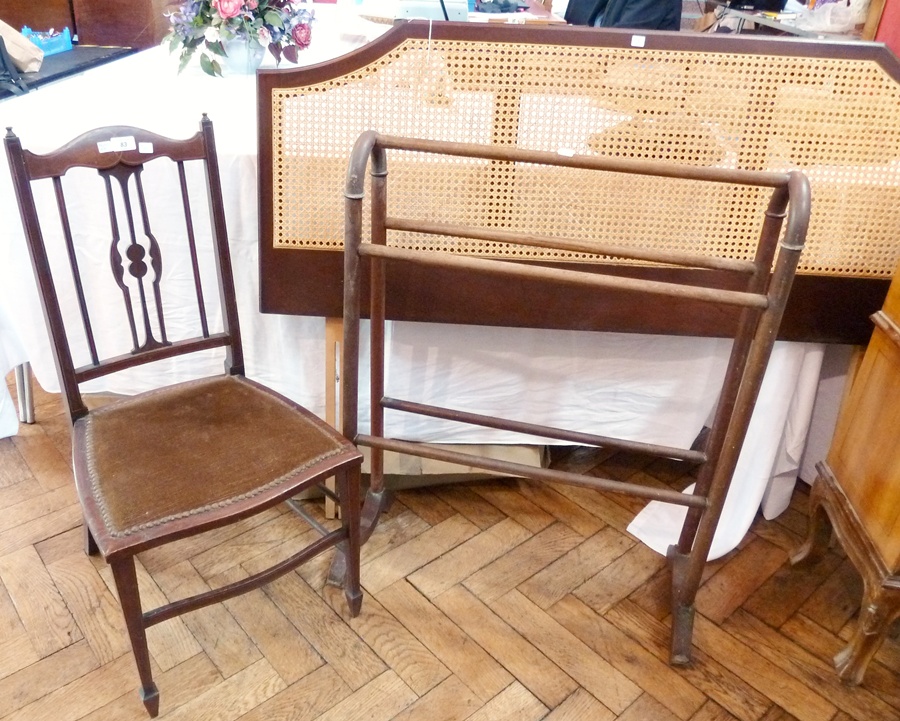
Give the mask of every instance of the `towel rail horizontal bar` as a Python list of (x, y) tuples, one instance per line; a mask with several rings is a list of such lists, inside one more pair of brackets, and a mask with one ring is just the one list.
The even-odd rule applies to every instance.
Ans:
[(534, 467), (435, 447), (428, 444), (397, 440), (361, 434), (354, 439), (358, 445), (401, 453), (490, 471), (506, 476), (523, 477), (546, 482), (553, 482), (590, 488), (597, 490), (625, 494), (688, 507), (708, 508), (708, 498), (688, 493), (682, 493), (674, 490), (657, 488), (566, 472)]
[(384, 226), (389, 230), (405, 231), (435, 235), (442, 235), (560, 250), (603, 256), (654, 262), (672, 265), (747, 273), (756, 272), (756, 266), (752, 261), (730, 258), (707, 256), (700, 254), (632, 247), (592, 242), (585, 240), (526, 234), (415, 220), (405, 218), (387, 217)]
[(380, 402), (383, 408), (475, 425), (571, 442), (576, 445), (594, 446), (652, 455), (699, 463), (705, 462), (707, 458), (706, 454), (700, 451), (619, 439), (581, 432), (566, 430), (519, 421), (441, 407), (388, 397), (384, 397)]
[(359, 255), (447, 268), (456, 268), (477, 272), (609, 289), (639, 292), (756, 309), (763, 310), (768, 306), (767, 296), (760, 294), (692, 286), (683, 286), (668, 282), (640, 280), (539, 266), (466, 256), (454, 256), (444, 253), (412, 250), (366, 243), (359, 245)]
[(653, 176), (775, 188), (788, 186), (790, 174), (786, 173), (685, 165), (659, 161), (611, 158), (606, 156), (580, 155), (566, 155), (554, 152), (529, 150), (518, 147), (499, 145), (484, 145), (401, 137), (378, 134), (378, 144), (381, 148), (416, 152), (437, 153), (451, 156), (536, 164)]

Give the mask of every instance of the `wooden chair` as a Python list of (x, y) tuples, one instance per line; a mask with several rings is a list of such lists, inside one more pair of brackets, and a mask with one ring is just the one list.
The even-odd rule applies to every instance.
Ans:
[[(594, 156), (569, 156), (550, 152), (385, 136), (368, 131), (355, 144), (346, 177), (343, 381), (343, 433), (371, 451), (371, 485), (363, 509), (362, 534), (370, 533), (386, 503), (383, 476), (383, 452), (392, 451), (544, 482), (564, 483), (647, 498), (688, 507), (678, 543), (669, 548), (672, 573), (672, 664), (687, 664), (690, 659), (695, 596), (797, 266), (809, 223), (810, 197), (807, 179), (801, 172), (768, 173)], [(537, 285), (578, 288), (588, 299), (604, 292), (620, 303), (623, 297), (642, 298), (646, 313), (669, 314), (673, 298), (689, 302), (695, 309), (710, 305), (723, 315), (736, 308), (739, 316), (732, 325), (734, 341), (711, 430), (698, 449), (676, 448), (546, 426), (450, 406), (436, 406), (416, 400), (386, 397), (384, 384), (385, 308), (399, 282), (414, 275), (422, 285), (444, 286), (447, 269), (516, 280), (517, 293), (480, 298), (483, 303), (528, 304)], [(525, 227), (500, 228), (441, 221), (441, 202), (444, 217), (453, 217), (455, 197), (429, 198), (425, 210), (388, 190), (388, 154), (395, 183), (402, 187), (413, 165), (427, 162), (433, 173), (454, 172), (462, 165), (503, 164), (516, 183), (537, 184), (528, 197), (539, 195), (540, 183), (568, 183), (574, 188), (586, 173), (603, 173), (609, 183), (641, 188), (641, 177), (680, 185), (686, 197), (704, 198), (704, 185), (727, 184), (735, 194), (753, 188), (757, 194), (759, 239), (748, 239), (745, 258), (723, 258), (705, 248), (703, 209), (697, 208), (696, 252), (687, 252), (538, 234)], [(569, 442), (694, 462), (700, 467), (695, 489), (689, 493), (528, 466), (385, 436), (384, 410), (396, 411)], [(476, 240), (521, 249), (520, 258), (536, 248), (624, 261), (617, 269), (555, 266), (500, 257), (502, 253), (463, 254)], [(358, 386), (361, 306), (371, 318), (371, 430), (367, 435), (358, 433)], [(691, 269), (697, 273), (689, 278), (673, 272), (668, 280), (654, 281), (628, 275), (649, 264), (660, 269)], [(370, 221), (363, 222), (366, 166), (371, 164)], [(368, 267), (368, 304), (363, 301), (364, 265)], [(653, 198), (635, 197), (633, 203), (653, 206)], [(597, 303), (596, 314), (606, 313), (606, 303)], [(554, 209), (534, 207), (535, 216)], [(655, 187), (662, 195), (672, 188)]]
[[(343, 589), (353, 615), (359, 613), (359, 452), (350, 442), (307, 410), (246, 377), (212, 124), (204, 115), (200, 131), (188, 140), (171, 140), (134, 127), (105, 127), (85, 133), (53, 153), (39, 155), (23, 150), (19, 138), (8, 130), (5, 141), (25, 233), (55, 352), (63, 399), (72, 424), (74, 475), (85, 518), (86, 552), (100, 552), (111, 566), (140, 677), (142, 700), (151, 717), (158, 714), (159, 694), (153, 681), (145, 631), (157, 623), (261, 586), (328, 549), (340, 546), (347, 566)], [(133, 559), (139, 552), (244, 519), (316, 485), (335, 475), (343, 521), (331, 532), (310, 517), (306, 518), (322, 535), (291, 557), (244, 580), (143, 612)], [(225, 349), (225, 374), (147, 392), (92, 410), (87, 407), (79, 389), (82, 382), (145, 363), (215, 348)], [(65, 193), (67, 170), (85, 167), (109, 208), (111, 239), (100, 248), (81, 248)], [(193, 266), (196, 336), (169, 338), (166, 327), (172, 304), (164, 305), (164, 262), (179, 243)], [(180, 233), (163, 235), (150, 221), (154, 198), (145, 193), (143, 175), (149, 164), (172, 163), (169, 174), (183, 205)], [(90, 304), (92, 287), (79, 273), (78, 257), (81, 252), (99, 252), (110, 256), (112, 276), (122, 293), (125, 312), (118, 316)], [(193, 217), (186, 179), (198, 163), (207, 180), (212, 248), (208, 254), (218, 286), (213, 294), (203, 287), (200, 260), (204, 259), (200, 216)], [(34, 186), (43, 179), (51, 179), (58, 209), (57, 223), (39, 215)], [(123, 333), (125, 352), (101, 359), (99, 330), (102, 319)], [(61, 302), (56, 289), (66, 283), (74, 285), (77, 310)], [(52, 271), (51, 252), (67, 256), (69, 277)], [(221, 330), (214, 330), (216, 316), (207, 307), (217, 296), (221, 302)], [(77, 366), (74, 356), (85, 348), (88, 361)], [(178, 311), (191, 301), (172, 297)]]

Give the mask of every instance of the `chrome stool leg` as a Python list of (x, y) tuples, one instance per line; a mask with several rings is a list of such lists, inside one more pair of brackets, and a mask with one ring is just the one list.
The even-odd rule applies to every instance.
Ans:
[(15, 375), (19, 415), (20, 422), (31, 424), (35, 422), (34, 411), (34, 403), (32, 391), (32, 375), (29, 362), (26, 362), (15, 367)]

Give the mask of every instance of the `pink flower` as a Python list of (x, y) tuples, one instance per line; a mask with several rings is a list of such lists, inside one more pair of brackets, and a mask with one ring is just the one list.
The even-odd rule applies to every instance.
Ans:
[(305, 23), (300, 23), (294, 27), (291, 34), (294, 42), (300, 49), (304, 49), (309, 46), (311, 39), (311, 28), (309, 24)]
[(248, 10), (253, 10), (257, 9), (258, 5), (258, 0), (247, 0), (246, 5)]
[(223, 19), (228, 19), (233, 18), (240, 14), (245, 0), (212, 0), (212, 5)]

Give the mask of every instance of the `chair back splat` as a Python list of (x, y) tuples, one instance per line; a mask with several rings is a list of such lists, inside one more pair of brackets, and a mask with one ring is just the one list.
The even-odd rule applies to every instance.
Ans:
[[(9, 130), (5, 140), (9, 153), (24, 226), (52, 340), (58, 354), (60, 381), (73, 421), (87, 412), (77, 387), (84, 381), (145, 363), (209, 348), (226, 347), (229, 356), (226, 365), (229, 373), (243, 374), (243, 359), (224, 214), (220, 203), (221, 191), (212, 124), (205, 118), (199, 133), (187, 140), (173, 140), (137, 128), (111, 127), (90, 131), (51, 154), (38, 155), (22, 149), (19, 139)], [(98, 191), (104, 195), (110, 230), (108, 249), (112, 278), (120, 290), (130, 335), (130, 348), (122, 344), (123, 353), (102, 358), (97, 347), (94, 326), (77, 257), (74, 220), (70, 215), (63, 178), (68, 171), (77, 167), (96, 169), (101, 181)], [(177, 194), (183, 209), (178, 213), (193, 272), (195, 306), (200, 322), (199, 334), (173, 342), (167, 338), (161, 283), (164, 258), (151, 217), (143, 180), (146, 164), (167, 157), (177, 166)], [(223, 330), (210, 334), (202, 288), (192, 210), (184, 168), (191, 161), (203, 162), (209, 186), (211, 229), (223, 302)], [(76, 367), (56, 286), (58, 282), (72, 283), (87, 354), (84, 364)], [(51, 230), (47, 220), (39, 215), (34, 196), (26, 190), (27, 182), (50, 180), (59, 221)], [(48, 241), (57, 237), (65, 247), (69, 278), (55, 283), (44, 235)]]
[[(244, 364), (221, 186), (212, 122), (204, 114), (199, 132), (185, 140), (170, 139), (135, 127), (115, 126), (88, 131), (54, 152), (40, 155), (26, 150), (10, 128), (4, 138), (15, 191), (54, 352), (63, 398), (71, 423), (75, 483), (84, 514), (86, 552), (99, 553), (110, 563), (139, 673), (141, 697), (151, 717), (159, 712), (159, 694), (152, 677), (145, 629), (173, 617), (257, 588), (322, 553), (340, 546), (345, 572), (341, 580), (352, 615), (360, 611), (359, 562), (359, 470), (362, 457), (354, 445), (308, 410), (244, 376)], [(139, 552), (248, 518), (285, 501), (317, 531), (316, 538), (287, 558), (248, 578), (144, 612), (141, 602), (133, 557)], [(225, 355), (224, 374), (159, 388), (92, 409), (84, 401), (81, 385), (90, 380), (151, 363), (218, 349)], [(342, 522), (327, 529), (293, 497), (314, 485), (339, 503)], [(109, 237), (93, 237), (82, 232), (80, 222), (97, 207), (107, 208)], [(98, 255), (109, 257), (109, 273), (87, 277), (78, 259)], [(167, 263), (187, 263), (191, 269), (187, 288), (174, 287), (166, 274)], [(201, 199), (195, 198), (198, 176), (206, 182), (205, 213), (194, 215)], [(99, 302), (110, 293), (122, 301), (120, 305)], [(336, 493), (325, 484), (334, 476)]]
[[(588, 156), (573, 156), (494, 145), (488, 146), (386, 136), (369, 131), (360, 136), (352, 152), (345, 186), (343, 404), (343, 433), (371, 451), (372, 481), (363, 509), (363, 537), (370, 533), (386, 503), (383, 481), (383, 452), (392, 451), (481, 469), (498, 474), (627, 494), (688, 507), (679, 542), (668, 550), (672, 565), (672, 663), (690, 662), (694, 599), (795, 274), (809, 224), (810, 194), (807, 178), (801, 172), (762, 172)], [(522, 292), (515, 302), (528, 303), (528, 290), (538, 284), (576, 288), (587, 297), (610, 292), (637, 297), (663, 315), (671, 298), (736, 313), (732, 325), (733, 344), (712, 427), (700, 449), (686, 449), (594, 435), (570, 429), (549, 427), (493, 415), (386, 396), (384, 383), (385, 311), (388, 277), (399, 264), (418, 267), (417, 278), (447, 268), (517, 280)], [(736, 195), (753, 193), (759, 209), (759, 237), (748, 239), (745, 257), (722, 257), (703, 252), (703, 212), (697, 212), (696, 253), (531, 234), (525, 231), (442, 223), (432, 217), (403, 217), (412, 205), (388, 202), (388, 160), (401, 185), (405, 168), (428, 161), (436, 174), (461, 164), (504, 164), (513, 182), (577, 183), (581, 173), (603, 173), (609, 185), (630, 183), (637, 176), (680, 186), (686, 197), (704, 197), (701, 187), (713, 184), (732, 186)], [(564, 441), (698, 463), (699, 477), (691, 493), (532, 467), (385, 436), (385, 409)], [(505, 253), (475, 257), (452, 252), (468, 238), (528, 248), (558, 249), (623, 260), (633, 268), (684, 268), (703, 271), (684, 283), (676, 273), (671, 281), (647, 280), (599, 265), (590, 270), (553, 267), (547, 264), (504, 259)], [(359, 323), (362, 314), (370, 316), (371, 431), (362, 435), (358, 429)], [(371, 166), (370, 218), (363, 220), (367, 164)], [(363, 297), (362, 264), (367, 262), (370, 280), (368, 298)], [(455, 199), (430, 198), (430, 207), (451, 206)], [(634, 202), (653, 208), (653, 198), (635, 198)], [(416, 242), (423, 237), (440, 238), (440, 243)]]

